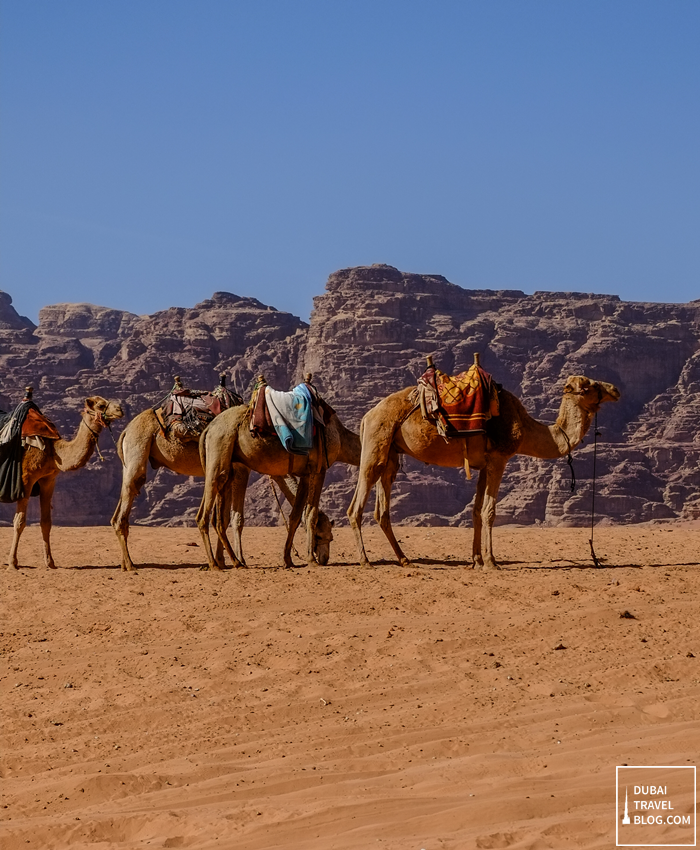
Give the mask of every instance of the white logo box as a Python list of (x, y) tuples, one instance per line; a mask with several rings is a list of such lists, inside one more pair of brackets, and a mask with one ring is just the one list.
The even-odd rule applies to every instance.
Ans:
[[(696, 767), (692, 765), (618, 765), (616, 769), (616, 847), (697, 847), (697, 798)], [(659, 773), (663, 771), (692, 771), (692, 792), (693, 796), (692, 823), (692, 841), (680, 843), (672, 843), (662, 840), (654, 842), (646, 840), (643, 842), (627, 840), (626, 832), (632, 831), (622, 824), (631, 822), (623, 821), (624, 807), (624, 795), (621, 809), (620, 794), (620, 786), (624, 790), (627, 783), (620, 774), (625, 771), (640, 771), (640, 770)], [(663, 821), (664, 816), (670, 816), (670, 812), (665, 807), (659, 811), (654, 811), (655, 816), (662, 818), (661, 822), (641, 824), (649, 827), (651, 831), (661, 826), (674, 825)], [(661, 783), (654, 781), (651, 773), (647, 786), (657, 786)], [(643, 814), (640, 811), (632, 811), (632, 816)], [(644, 809), (643, 816), (649, 816), (646, 811)], [(690, 775), (688, 781), (688, 789), (690, 784)]]

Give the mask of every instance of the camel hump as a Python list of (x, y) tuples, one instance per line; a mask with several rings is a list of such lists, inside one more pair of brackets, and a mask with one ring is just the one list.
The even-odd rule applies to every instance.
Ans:
[(365, 414), (362, 420), (360, 430), (362, 436), (367, 430), (371, 432), (388, 427), (392, 432), (415, 411), (419, 409), (419, 405), (415, 396), (416, 387), (408, 387), (383, 398)]

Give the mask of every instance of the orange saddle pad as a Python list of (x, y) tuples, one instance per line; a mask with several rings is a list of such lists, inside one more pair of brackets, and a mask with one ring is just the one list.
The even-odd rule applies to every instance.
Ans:
[(27, 412), (26, 417), (22, 425), (21, 434), (23, 437), (32, 436), (39, 436), (43, 438), (53, 440), (60, 439), (60, 435), (54, 425), (36, 409), (30, 407)]

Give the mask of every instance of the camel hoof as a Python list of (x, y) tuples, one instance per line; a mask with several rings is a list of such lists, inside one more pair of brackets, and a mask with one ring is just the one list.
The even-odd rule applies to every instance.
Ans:
[(403, 567), (411, 567), (413, 566), (411, 562), (408, 558), (404, 557), (400, 559), (400, 565)]
[(494, 561), (484, 562), (482, 569), (486, 571), (500, 570), (500, 566)]

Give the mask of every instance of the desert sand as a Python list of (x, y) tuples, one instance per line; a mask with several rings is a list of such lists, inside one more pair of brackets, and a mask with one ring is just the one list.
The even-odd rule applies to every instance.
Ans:
[[(329, 566), (279, 570), (284, 529), (250, 528), (243, 535), (250, 569), (212, 573), (199, 571), (205, 560), (196, 529), (132, 528), (130, 540), (139, 575), (120, 573), (116, 541), (110, 528), (54, 528), (53, 541), (58, 570), (44, 570), (38, 527), (28, 527), (21, 544), (19, 571), (2, 570), (2, 799), (0, 838), (3, 848), (162, 848), (457, 850), (464, 848), (606, 848), (615, 847), (616, 765), (696, 765), (700, 746), (700, 526), (689, 524), (595, 528), (596, 551), (604, 566), (597, 570), (589, 559), (589, 529), (496, 528), (495, 544), (501, 572), (468, 569), (469, 529), (397, 528), (413, 566), (397, 566), (381, 533), (368, 519), (366, 541), (374, 569), (360, 569), (349, 529), (338, 529)], [(1, 528), (0, 563), (6, 563), (12, 529)]]

